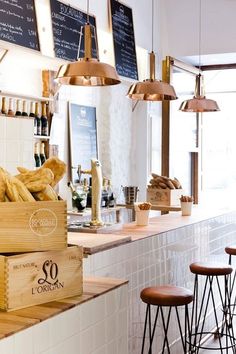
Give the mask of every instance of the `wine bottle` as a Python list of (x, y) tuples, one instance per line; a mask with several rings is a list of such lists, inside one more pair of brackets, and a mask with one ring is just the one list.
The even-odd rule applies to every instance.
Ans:
[(72, 197), (72, 207), (77, 209), (78, 211), (82, 211), (86, 206), (86, 195), (83, 191), (83, 195), (80, 195), (76, 190), (72, 182), (68, 182), (67, 186), (71, 189)]
[(28, 101), (24, 100), (23, 101), (22, 116), (26, 117), (27, 115), (28, 117), (27, 108), (27, 102)]
[(102, 191), (101, 206), (102, 207), (108, 207), (108, 197), (107, 186), (107, 182), (106, 178), (103, 178)]
[(13, 105), (13, 99), (11, 98), (9, 98), (9, 102), (7, 115), (10, 116), (14, 116)]
[(115, 198), (114, 193), (112, 189), (111, 180), (108, 180), (108, 185), (107, 189), (108, 195), (108, 206), (110, 207), (114, 207), (115, 205)]
[(21, 100), (19, 99), (17, 99), (16, 107), (16, 111), (15, 116), (21, 116), (22, 114), (21, 109), (20, 111)]
[(37, 168), (41, 166), (40, 156), (39, 151), (39, 143), (37, 143), (39, 142), (35, 143), (34, 147), (34, 151), (35, 167)]
[(42, 142), (40, 146), (40, 157), (41, 165), (44, 165), (42, 164), (46, 161), (45, 148), (45, 144)]
[(35, 112), (34, 114), (35, 110), (34, 103), (32, 100), (30, 103), (30, 112), (29, 117), (35, 117)]
[(1, 112), (2, 114), (6, 114), (7, 113), (6, 106), (6, 97), (2, 97), (2, 101)]
[(91, 208), (92, 204), (92, 179), (90, 176), (89, 181), (89, 187), (87, 195), (87, 202), (86, 206), (87, 208)]
[(48, 136), (48, 121), (46, 111), (46, 103), (44, 102), (42, 102), (42, 109), (41, 122), (42, 128), (41, 135), (46, 136)]
[(35, 118), (37, 129), (36, 135), (39, 135), (40, 136), (42, 132), (42, 128), (41, 119), (39, 113), (39, 105), (37, 101), (35, 104)]

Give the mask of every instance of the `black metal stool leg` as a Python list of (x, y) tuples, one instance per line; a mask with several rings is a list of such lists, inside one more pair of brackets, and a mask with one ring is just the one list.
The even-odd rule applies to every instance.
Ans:
[[(181, 326), (179, 315), (177, 307), (175, 306), (177, 320), (179, 328), (181, 338), (182, 344), (184, 351), (185, 354), (186, 352), (186, 344), (184, 339), (183, 332)], [(185, 324), (185, 334), (186, 332), (186, 323)], [(186, 321), (186, 317), (185, 320)]]
[(142, 343), (142, 347), (141, 354), (144, 354), (144, 350), (145, 342), (146, 332), (147, 324), (148, 314), (150, 311), (150, 306), (151, 305), (147, 304), (146, 309), (145, 322), (144, 327), (143, 338)]
[(169, 326), (171, 311), (172, 307), (169, 307), (168, 315), (167, 317), (167, 321), (165, 325), (165, 321), (163, 312), (163, 308), (161, 307), (160, 309), (162, 321), (162, 323), (164, 331), (164, 338), (162, 350), (162, 354), (164, 354), (164, 351), (167, 344), (167, 346), (168, 354), (170, 354), (170, 349), (169, 344), (168, 337), (167, 335)]
[(158, 317), (160, 307), (158, 305), (157, 307), (156, 314), (153, 326), (153, 329), (151, 337), (149, 352), (151, 354), (150, 349), (151, 351), (154, 335), (155, 335), (155, 331)]
[(150, 345), (149, 348), (149, 352), (147, 353), (152, 354), (152, 346), (151, 348), (152, 335), (151, 320), (151, 307), (149, 310), (149, 314), (148, 318), (149, 322), (149, 341)]

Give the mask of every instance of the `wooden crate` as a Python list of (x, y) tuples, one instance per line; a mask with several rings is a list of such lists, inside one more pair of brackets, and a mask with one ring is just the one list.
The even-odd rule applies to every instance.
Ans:
[(42, 202), (38, 201), (36, 202), (25, 202), (15, 203), (17, 202), (0, 203), (0, 253), (28, 252), (37, 251), (60, 250), (67, 248), (67, 224), (66, 203), (63, 201), (55, 201)]
[(0, 255), (0, 310), (9, 311), (60, 299), (82, 294), (82, 263), (83, 251), (82, 247), (74, 246), (70, 246), (64, 250), (58, 251), (27, 253), (16, 255)]
[(147, 189), (147, 201), (154, 205), (159, 205), (176, 206), (180, 205), (180, 198), (183, 193), (183, 189), (157, 189), (152, 188), (154, 189)]

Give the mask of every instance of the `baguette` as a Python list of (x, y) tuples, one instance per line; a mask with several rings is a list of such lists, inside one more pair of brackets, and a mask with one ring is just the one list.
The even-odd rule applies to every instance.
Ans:
[(48, 183), (53, 187), (55, 187), (58, 182), (62, 179), (66, 172), (66, 164), (58, 158), (54, 156), (46, 160), (41, 168), (43, 169), (46, 168), (50, 169), (53, 173), (53, 177), (54, 176), (52, 183)]
[(47, 185), (45, 189), (39, 192), (35, 193), (33, 193), (34, 198), (38, 201), (54, 201), (58, 200), (58, 196), (56, 192), (54, 190), (50, 185)]

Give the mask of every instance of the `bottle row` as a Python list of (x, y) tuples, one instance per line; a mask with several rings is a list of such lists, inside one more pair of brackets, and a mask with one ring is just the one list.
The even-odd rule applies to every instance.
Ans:
[(34, 153), (35, 167), (37, 168), (43, 165), (43, 164), (46, 160), (45, 149), (45, 144), (42, 142), (36, 142), (34, 146)]
[[(72, 182), (68, 182), (68, 186), (71, 194), (72, 206), (72, 208), (77, 210), (80, 211), (84, 210), (86, 208), (91, 208), (92, 202), (92, 178), (89, 179), (89, 186), (88, 183), (87, 178), (85, 178), (81, 184), (73, 185), (73, 183)], [(116, 203), (115, 197), (112, 189), (111, 182), (110, 180), (104, 179), (103, 180), (103, 184), (101, 202), (101, 207), (110, 208), (114, 207)]]
[(7, 97), (2, 97), (1, 104), (1, 114), (11, 117), (30, 117), (34, 118), (34, 135), (43, 136), (48, 136), (48, 126), (47, 107), (46, 102), (41, 102), (41, 114), (40, 111), (40, 106), (39, 102), (30, 101), (18, 99), (9, 98), (7, 102)]

